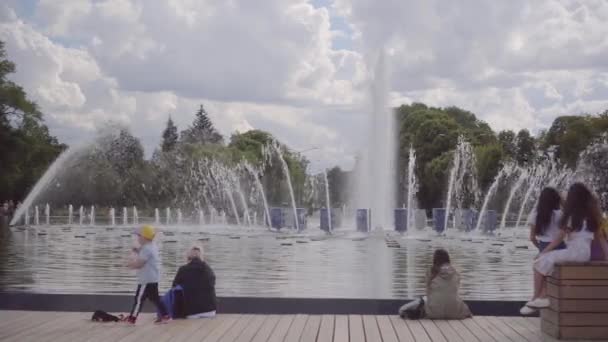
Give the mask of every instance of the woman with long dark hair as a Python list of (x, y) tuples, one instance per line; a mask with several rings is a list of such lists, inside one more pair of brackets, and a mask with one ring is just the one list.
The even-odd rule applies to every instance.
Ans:
[[(539, 252), (543, 252), (551, 243), (559, 237), (560, 233), (560, 222), (562, 214), (561, 209), (562, 199), (558, 191), (551, 187), (546, 187), (541, 192), (536, 208), (531, 214), (528, 219), (528, 223), (530, 227), (530, 241), (538, 248)], [(530, 315), (536, 312), (537, 310), (524, 305), (519, 312), (523, 315)], [(563, 249), (567, 246), (562, 242), (554, 249)], [(545, 289), (543, 287), (540, 297), (544, 297), (544, 293)], [(536, 284), (537, 279), (535, 276), (535, 289), (538, 284)]]
[[(601, 231), (602, 217), (598, 201), (589, 189), (581, 183), (575, 183), (570, 187), (560, 222), (560, 232), (556, 239), (547, 246), (537, 258), (534, 265), (535, 286), (533, 299), (526, 304), (528, 307), (537, 309), (549, 307), (549, 300), (544, 296), (543, 291), (546, 282), (545, 277), (551, 275), (556, 263), (569, 262), (586, 262), (590, 260), (591, 254), (591, 243), (594, 238), (602, 240), (603, 236)], [(554, 249), (565, 240), (567, 249), (559, 250)], [(601, 248), (606, 248), (604, 243)], [(604, 249), (604, 255), (608, 252)]]
[(419, 318), (424, 317), (432, 319), (464, 319), (472, 316), (468, 307), (459, 296), (460, 277), (458, 273), (450, 263), (450, 257), (447, 251), (443, 249), (437, 249), (434, 253), (433, 260), (433, 264), (427, 275), (427, 281), (426, 296), (421, 299), (415, 300), (401, 307), (399, 313), (402, 317)]

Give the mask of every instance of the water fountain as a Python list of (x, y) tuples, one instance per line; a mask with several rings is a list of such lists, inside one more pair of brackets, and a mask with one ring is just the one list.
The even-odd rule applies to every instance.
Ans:
[(72, 225), (73, 221), (73, 208), (72, 204), (69, 204), (68, 207), (68, 224), (71, 225)]
[[(471, 144), (466, 141), (463, 136), (460, 136), (454, 153), (454, 157), (448, 183), (448, 190), (446, 198), (446, 204), (444, 222), (444, 229), (448, 229), (449, 216), (454, 206), (453, 204), (454, 200), (456, 203), (455, 207), (461, 209), (463, 206), (465, 198), (465, 193), (469, 193), (473, 195), (473, 202), (478, 203), (479, 191), (477, 183), (476, 164), (474, 153)], [(454, 228), (457, 220), (453, 220)], [(466, 204), (471, 205), (471, 203)]]
[(415, 207), (414, 204), (415, 200), (414, 197), (417, 192), (418, 188), (417, 182), (415, 174), (416, 158), (416, 154), (413, 146), (410, 146), (408, 162), (408, 175), (407, 173), (408, 180), (407, 185), (408, 183), (407, 202), (407, 226), (409, 231), (414, 225), (414, 215), (413, 215)]
[(128, 225), (128, 212), (126, 207), (123, 207), (123, 212), (122, 217), (123, 225)]
[(326, 202), (327, 213), (328, 231), (329, 233), (333, 233), (332, 213), (330, 197), (329, 186), (329, 182), (328, 178), (327, 169), (324, 169), (324, 172), (323, 172), (325, 184)]
[(155, 221), (155, 225), (160, 225), (160, 218), (159, 209), (157, 208), (156, 207), (154, 211)]
[(183, 219), (182, 212), (180, 208), (178, 208), (176, 212), (177, 212), (176, 217), (177, 215), (177, 225), (182, 225), (183, 223)]
[(513, 168), (513, 164), (506, 164), (498, 173), (495, 178), (493, 182), (488, 190), (483, 202), (478, 218), (476, 228), (475, 226), (475, 231), (479, 231), (481, 227), (482, 222), (487, 211), (487, 207), (490, 199), (495, 193), (502, 178), (511, 172)]
[(252, 221), (253, 226), (257, 226), (258, 224), (257, 216), (257, 212), (254, 212), (253, 215), (253, 223)]
[(358, 163), (356, 173), (357, 180), (355, 196), (352, 203), (358, 208), (371, 209), (371, 227), (375, 228), (392, 226), (392, 218), (395, 205), (396, 186), (395, 171), (396, 145), (396, 132), (394, 115), (389, 107), (388, 101), (389, 85), (387, 67), (385, 63), (385, 52), (381, 48), (371, 80), (371, 99), (372, 109), (369, 113), (368, 134), (368, 139), (365, 144), (366, 148), (361, 159)]
[(91, 206), (90, 217), (90, 225), (93, 226), (95, 225), (95, 207), (93, 206)]
[(50, 224), (50, 205), (47, 203), (45, 206), (45, 212), (44, 210), (45, 216), (45, 222), (48, 227)]
[(82, 226), (84, 221), (84, 207), (81, 205), (79, 209), (79, 225)]
[(299, 221), (298, 219), (297, 208), (294, 191), (292, 185), (290, 171), (281, 151), (278, 143), (274, 143), (273, 146), (281, 163), (283, 170), (287, 180), (291, 201), (293, 211), (294, 223), (296, 230), (300, 231)]
[[(256, 186), (259, 192), (263, 202), (264, 207), (264, 211), (265, 217), (270, 217), (269, 213), (269, 209), (264, 189), (262, 184), (259, 178), (259, 173), (254, 170), (252, 166), (248, 163), (244, 163), (243, 165), (253, 178)], [(264, 224), (268, 223), (265, 219)]]
[(198, 210), (199, 218), (199, 225), (201, 225), (201, 226), (205, 224), (205, 220), (204, 211), (201, 209)]
[(27, 209), (24, 214), (25, 218), (25, 224), (27, 227), (30, 223), (29, 209)]
[(504, 208), (500, 226), (500, 230), (503, 231), (506, 227), (506, 223), (507, 217), (510, 211), (511, 203), (516, 193), (520, 188), (524, 182), (529, 176), (528, 170), (522, 170), (518, 167), (520, 174), (514, 185), (512, 186), (506, 203)]
[(35, 209), (34, 213), (35, 211), (34, 222), (37, 227), (38, 226), (40, 225), (39, 216), (39, 208), (36, 204)]
[(139, 220), (138, 211), (136, 207), (134, 205), (133, 207), (133, 224), (135, 225), (139, 225)]
[(116, 225), (115, 220), (115, 210), (112, 206), (109, 210), (109, 218), (110, 226), (114, 226)]
[(171, 219), (171, 211), (169, 207), (167, 207), (166, 210), (166, 220), (165, 224), (168, 226), (170, 225)]
[(240, 186), (238, 179), (235, 179), (237, 193), (238, 193), (243, 209), (243, 223), (250, 226), (251, 225), (251, 221), (249, 213), (249, 210), (245, 196)]

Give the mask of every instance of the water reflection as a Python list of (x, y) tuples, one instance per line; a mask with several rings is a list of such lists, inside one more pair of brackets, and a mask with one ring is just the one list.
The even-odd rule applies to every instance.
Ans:
[[(353, 233), (344, 233), (328, 239), (318, 239), (317, 233), (292, 237), (256, 230), (222, 228), (205, 231), (177, 231), (157, 236), (163, 264), (162, 290), (167, 289), (178, 267), (185, 262), (185, 251), (194, 244), (203, 245), (206, 258), (217, 274), (217, 293), (222, 296), (317, 297), (354, 298), (410, 298), (424, 294), (426, 273), (432, 262), (432, 254), (435, 248), (446, 248), (451, 255), (453, 263), (461, 273), (462, 295), (469, 299), (524, 300), (531, 294), (531, 262), (535, 253), (533, 249), (522, 249), (523, 239), (510, 238), (497, 245), (495, 240), (465, 241), (455, 238), (434, 238), (422, 241), (414, 238), (392, 237), (399, 242), (401, 248), (388, 248), (382, 235), (362, 239)], [(94, 227), (51, 227), (40, 229), (0, 229), (0, 286), (3, 290), (54, 293), (132, 293), (135, 282), (134, 272), (123, 266), (134, 241), (129, 229)]]

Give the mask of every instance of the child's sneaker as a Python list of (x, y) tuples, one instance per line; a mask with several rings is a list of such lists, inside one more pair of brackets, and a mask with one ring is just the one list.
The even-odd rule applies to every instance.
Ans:
[(128, 316), (123, 318), (122, 322), (126, 323), (128, 325), (135, 325), (136, 323), (136, 317), (132, 316)]
[(161, 318), (156, 318), (154, 322), (156, 324), (166, 324), (170, 322), (172, 320), (170, 316), (166, 315)]
[(524, 316), (529, 316), (534, 314), (538, 312), (538, 310), (527, 306), (523, 306), (520, 310), (520, 314)]
[(526, 307), (527, 306), (534, 309), (541, 309), (546, 308), (550, 306), (550, 302), (548, 298), (537, 298), (533, 300), (526, 303)]

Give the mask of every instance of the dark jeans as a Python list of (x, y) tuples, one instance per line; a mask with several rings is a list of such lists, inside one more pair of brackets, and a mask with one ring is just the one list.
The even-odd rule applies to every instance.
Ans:
[(130, 316), (136, 318), (141, 310), (142, 305), (145, 300), (148, 299), (156, 306), (162, 317), (168, 315), (167, 310), (164, 305), (160, 299), (158, 289), (158, 283), (150, 283), (143, 285), (138, 285), (135, 295), (133, 307)]
[[(550, 243), (551, 242), (544, 242), (540, 241), (539, 240), (538, 245), (539, 252), (543, 252)], [(557, 246), (554, 250), (558, 250), (565, 249), (566, 247), (565, 243), (563, 241), (561, 244)]]

